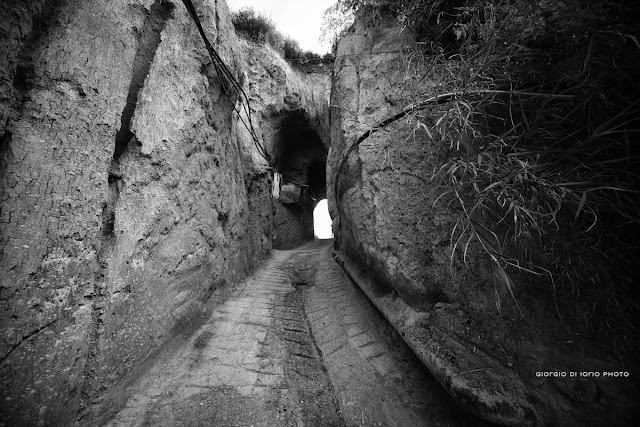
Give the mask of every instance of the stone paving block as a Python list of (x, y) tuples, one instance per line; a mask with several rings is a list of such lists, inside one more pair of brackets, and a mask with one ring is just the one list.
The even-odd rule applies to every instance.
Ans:
[(240, 387), (253, 386), (257, 380), (258, 374), (257, 372), (247, 370), (232, 366), (219, 364), (210, 367), (209, 376), (209, 385), (223, 385), (236, 387), (236, 388)]
[(367, 332), (354, 336), (349, 339), (350, 344), (354, 347), (359, 347), (363, 346), (368, 345), (375, 342), (374, 338), (368, 333), (365, 333)]
[(330, 306), (323, 306), (319, 307), (314, 307), (307, 312), (308, 317), (313, 318), (317, 318), (328, 311), (332, 309), (332, 307)]
[(394, 359), (388, 354), (384, 353), (379, 356), (370, 358), (368, 361), (376, 370), (380, 375), (385, 376), (394, 376), (395, 373), (397, 377), (398, 372), (396, 367), (396, 363)]
[(260, 396), (264, 396), (271, 392), (272, 388), (278, 388), (276, 387), (265, 386), (257, 384), (253, 388), (251, 392), (252, 395)]
[(258, 362), (258, 371), (262, 374), (270, 376), (283, 376), (283, 369), (281, 365), (282, 361), (275, 361), (272, 359), (263, 359)]
[(387, 350), (383, 345), (378, 342), (374, 341), (367, 345), (361, 346), (357, 348), (358, 353), (363, 357), (368, 359), (374, 357), (384, 354)]
[(344, 315), (343, 321), (345, 325), (345, 326), (349, 327), (353, 325), (356, 325), (361, 323), (359, 316), (353, 314), (349, 314), (345, 316)]
[(342, 330), (330, 327), (328, 327), (323, 330), (319, 331), (314, 331), (314, 336), (316, 337), (316, 341), (320, 346), (328, 342), (333, 341), (340, 338), (345, 338)]
[(364, 333), (363, 329), (356, 325), (352, 325), (347, 328), (347, 334), (350, 338)]
[(269, 315), (264, 315), (253, 313), (243, 318), (243, 322), (242, 323), (247, 325), (251, 325), (258, 328), (263, 328), (266, 330), (270, 325), (272, 321), (272, 317)]
[(323, 357), (330, 355), (334, 353), (338, 350), (348, 345), (347, 341), (344, 336), (339, 336), (334, 339), (324, 342), (319, 345), (323, 355)]

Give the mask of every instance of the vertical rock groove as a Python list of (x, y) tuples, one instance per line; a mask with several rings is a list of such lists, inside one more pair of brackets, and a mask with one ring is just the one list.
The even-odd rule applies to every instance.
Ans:
[(157, 0), (151, 7), (140, 36), (138, 48), (134, 60), (132, 78), (130, 82), (126, 104), (121, 115), (121, 126), (116, 136), (116, 140), (115, 149), (113, 157), (114, 161), (118, 161), (126, 149), (133, 135), (131, 131), (131, 122), (137, 103), (138, 97), (150, 68), (157, 49), (161, 40), (161, 34), (174, 8), (172, 3)]
[(127, 149), (134, 136), (131, 130), (131, 122), (137, 103), (139, 94), (148, 74), (156, 52), (161, 40), (161, 34), (174, 8), (173, 4), (168, 2), (164, 3), (157, 0), (151, 7), (144, 24), (139, 40), (138, 48), (134, 59), (132, 76), (129, 87), (126, 103), (121, 115), (121, 125), (116, 135), (115, 146), (108, 178), (109, 193), (106, 205), (103, 212), (103, 237), (108, 238), (113, 236), (115, 220), (115, 205), (119, 196), (119, 182), (121, 178), (119, 171), (120, 159)]
[(137, 105), (139, 94), (143, 87), (161, 40), (161, 35), (174, 8), (173, 3), (156, 0), (149, 10), (139, 37), (137, 50), (132, 67), (132, 75), (128, 90), (126, 103), (121, 115), (121, 125), (116, 135), (115, 146), (108, 174), (108, 191), (107, 200), (102, 212), (102, 243), (98, 256), (100, 266), (93, 297), (91, 338), (87, 362), (85, 366), (85, 385), (82, 394), (82, 401), (81, 409), (85, 409), (101, 392), (98, 371), (100, 367), (100, 337), (104, 329), (103, 320), (107, 299), (106, 288), (108, 260), (115, 244), (115, 213), (121, 187), (120, 159), (134, 140), (135, 136), (131, 130), (131, 122)]

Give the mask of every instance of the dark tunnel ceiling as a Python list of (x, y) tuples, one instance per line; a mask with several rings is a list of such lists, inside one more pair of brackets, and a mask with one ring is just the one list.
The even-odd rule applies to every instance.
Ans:
[(284, 182), (291, 182), (303, 185), (308, 185), (317, 199), (326, 197), (326, 170), (327, 150), (323, 145), (320, 137), (303, 109), (298, 109), (282, 112), (274, 146), (274, 153), (277, 171), (282, 174)]

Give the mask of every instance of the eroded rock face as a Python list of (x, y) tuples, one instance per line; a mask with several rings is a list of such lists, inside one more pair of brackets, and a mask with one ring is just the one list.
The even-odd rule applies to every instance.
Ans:
[[(35, 1), (10, 1), (0, 4), (0, 139), (0, 281), (0, 381), (1, 421), (13, 425), (68, 425), (170, 336), (193, 329), (208, 312), (212, 294), (241, 280), (271, 250), (273, 229), (272, 173), (258, 154), (224, 94), (205, 47), (182, 3), (156, 0)], [(255, 124), (272, 152), (268, 115), (290, 104), (310, 111), (309, 116), (319, 124), (328, 86), (310, 88), (314, 83), (295, 76), (282, 59), (276, 59), (271, 75), (252, 76), (251, 48), (236, 38), (224, 1), (193, 1), (214, 47), (237, 78), (250, 90), (257, 113)], [(256, 99), (257, 92), (270, 99)], [(280, 74), (287, 76), (284, 86)]]
[[(331, 141), (327, 165), (328, 199), (339, 258), (352, 270), (352, 275), (363, 274), (369, 287), (365, 291), (403, 335), (410, 334), (407, 340), (439, 381), (462, 406), (481, 417), (505, 425), (579, 424), (605, 420), (609, 411), (616, 412), (622, 424), (633, 416), (637, 390), (631, 381), (603, 379), (596, 383), (587, 378), (563, 381), (536, 376), (536, 372), (557, 370), (566, 371), (588, 370), (615, 371), (621, 368), (616, 362), (595, 354), (590, 347), (593, 343), (566, 332), (553, 310), (553, 302), (540, 293), (517, 284), (519, 308), (503, 287), (498, 286), (487, 258), (473, 241), (466, 249), (466, 263), (457, 256), (451, 257), (451, 236), (460, 213), (454, 203), (435, 203), (444, 192), (430, 176), (442, 164), (441, 151), (415, 121), (404, 118), (371, 135), (348, 156), (337, 183), (338, 170), (350, 146), (374, 126), (416, 101), (398, 89), (411, 74), (403, 52), (410, 51), (413, 41), (389, 14), (365, 12), (359, 14), (353, 27), (339, 43), (332, 90)], [(559, 341), (573, 343), (580, 339), (580, 345), (568, 350)], [(496, 309), (496, 294), (503, 303), (500, 312)], [(589, 396), (581, 399), (581, 389)], [(437, 78), (427, 75), (425, 81)]]
[[(332, 140), (327, 167), (329, 202), (338, 253), (353, 277), (358, 270), (366, 272), (368, 286), (363, 289), (385, 314), (449, 393), (466, 409), (481, 417), (503, 424), (535, 425), (543, 419), (526, 396), (526, 388), (519, 378), (490, 354), (479, 351), (481, 335), (466, 311), (472, 301), (481, 310), (480, 318), (491, 307), (491, 287), (482, 287), (482, 281), (487, 279), (487, 268), (470, 248), (471, 274), (462, 272), (461, 287), (452, 284), (449, 246), (451, 231), (459, 214), (450, 204), (433, 205), (442, 191), (430, 179), (430, 174), (440, 163), (434, 143), (415, 131), (417, 122), (404, 119), (395, 122), (370, 136), (349, 155), (338, 178), (338, 170), (350, 146), (375, 125), (394, 115), (411, 102), (397, 87), (408, 75), (403, 55), (410, 49), (412, 39), (402, 31), (392, 16), (383, 14), (372, 21), (366, 10), (359, 14), (355, 24), (339, 44), (335, 67), (332, 97)], [(491, 367), (489, 371), (479, 374), (473, 370)], [(466, 371), (475, 372), (473, 376), (457, 376)]]
[(336, 61), (335, 80), (332, 96), (332, 142), (327, 169), (330, 213), (334, 219), (334, 233), (338, 235), (340, 248), (372, 270), (413, 305), (433, 304), (445, 298), (447, 276), (442, 277), (438, 268), (424, 266), (445, 263), (447, 258), (441, 245), (448, 243), (448, 223), (453, 215), (445, 210), (438, 212), (430, 208), (437, 195), (425, 185), (437, 160), (424, 151), (424, 142), (412, 137), (412, 127), (403, 122), (393, 124), (384, 131), (374, 134), (349, 156), (340, 179), (337, 197), (340, 207), (336, 206), (335, 181), (338, 167), (347, 148), (373, 126), (395, 113), (409, 102), (396, 89), (395, 84), (405, 78), (402, 57), (413, 42), (408, 34), (402, 33), (391, 16), (387, 16), (375, 27), (367, 24), (365, 16), (361, 13), (361, 18), (340, 43)]

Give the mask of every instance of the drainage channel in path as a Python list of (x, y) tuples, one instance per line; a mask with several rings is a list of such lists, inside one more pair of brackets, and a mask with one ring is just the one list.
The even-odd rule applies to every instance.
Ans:
[(273, 329), (274, 333), (284, 344), (287, 351), (284, 366), (284, 372), (290, 396), (296, 404), (299, 402), (300, 421), (303, 425), (332, 426), (339, 426), (343, 424), (331, 382), (322, 361), (320, 352), (314, 340), (305, 311), (305, 302), (308, 285), (304, 283), (296, 283), (293, 290), (285, 295), (283, 304), (274, 308), (275, 320)]
[(384, 426), (447, 426), (480, 425), (479, 421), (463, 414), (332, 258), (330, 242), (317, 242), (291, 251), (278, 251), (224, 303), (215, 309), (210, 319), (180, 347), (158, 357), (152, 366), (126, 390), (126, 403), (106, 425), (110, 427), (157, 426), (281, 427)]

